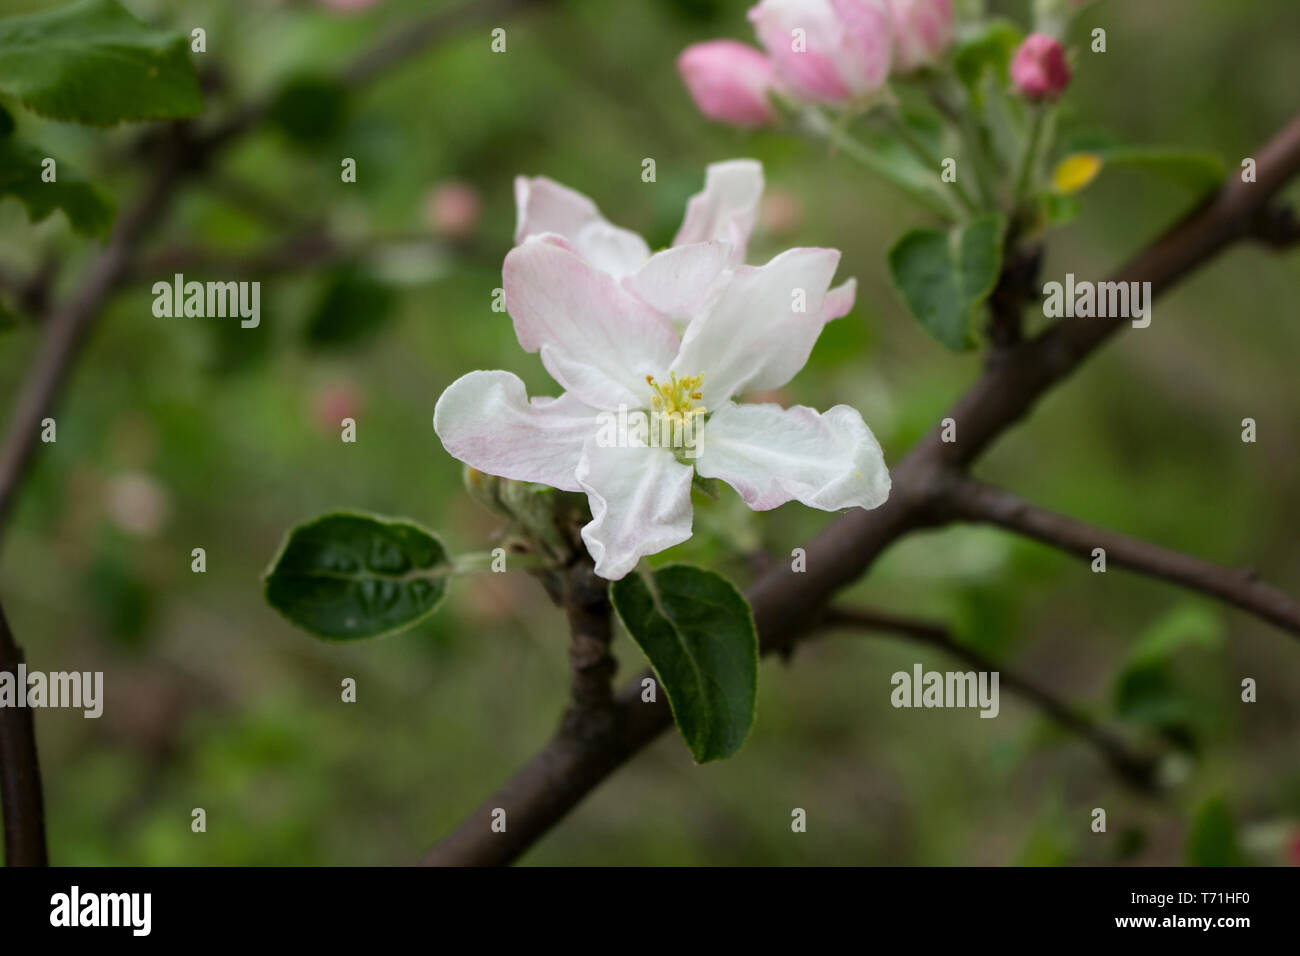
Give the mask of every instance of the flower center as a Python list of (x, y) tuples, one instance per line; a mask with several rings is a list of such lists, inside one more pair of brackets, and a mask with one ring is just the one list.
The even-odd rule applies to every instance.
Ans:
[(646, 380), (652, 389), (651, 404), (654, 413), (675, 424), (684, 425), (689, 423), (697, 416), (706, 415), (707, 409), (701, 404), (695, 404), (704, 398), (699, 390), (703, 376), (697, 375), (678, 378), (677, 373), (671, 373), (670, 382), (659, 384), (653, 376), (647, 375)]

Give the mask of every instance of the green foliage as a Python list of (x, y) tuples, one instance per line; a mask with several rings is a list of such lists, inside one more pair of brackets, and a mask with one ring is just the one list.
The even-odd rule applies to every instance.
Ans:
[(346, 90), (336, 81), (327, 77), (303, 76), (290, 81), (281, 88), (272, 105), (269, 116), (271, 122), (293, 141), (307, 147), (319, 146), (337, 134), (347, 120), (347, 105)]
[(307, 343), (314, 348), (325, 349), (348, 347), (370, 338), (391, 318), (398, 297), (392, 288), (362, 269), (348, 267), (337, 271), (329, 278), (304, 330)]
[(1240, 866), (1243, 861), (1237, 838), (1236, 829), (1226, 802), (1221, 798), (1216, 797), (1205, 802), (1197, 811), (1192, 821), (1186, 849), (1188, 864), (1195, 866)]
[(974, 320), (979, 308), (994, 289), (1001, 264), (1004, 221), (1001, 216), (985, 215), (947, 233), (932, 229), (918, 229), (905, 234), (888, 253), (892, 281), (911, 312), (936, 339), (954, 351), (963, 351), (975, 345)]
[(43, 161), (48, 157), (41, 151), (9, 137), (0, 139), (0, 197), (7, 195), (14, 196), (26, 207), (28, 218), (34, 222), (40, 221), (57, 209), (62, 209), (75, 230), (87, 236), (100, 237), (107, 235), (113, 221), (114, 211), (111, 201), (94, 186), (62, 164), (56, 162), (57, 178), (52, 182), (42, 181)]
[(1133, 645), (1115, 682), (1115, 704), (1118, 717), (1134, 723), (1160, 728), (1184, 743), (1191, 743), (1191, 725), (1202, 710), (1193, 694), (1179, 681), (1175, 668), (1176, 660), (1182, 652), (1192, 648), (1215, 649), (1223, 640), (1223, 625), (1216, 615), (1197, 604), (1184, 604), (1172, 610), (1145, 631)]
[(982, 79), (986, 73), (992, 75), (996, 81), (1004, 85), (1008, 82), (1010, 61), (1015, 51), (1024, 39), (1022, 31), (1012, 22), (1001, 19), (994, 19), (987, 22), (971, 35), (958, 43), (954, 53), (954, 66), (959, 78), (977, 102), (981, 94)]
[(650, 660), (668, 698), (678, 727), (698, 764), (730, 756), (741, 749), (754, 719), (757, 684), (758, 640), (750, 609), (740, 592), (719, 574), (688, 565), (675, 564), (656, 569), (649, 577), (634, 573), (614, 583), (611, 589), (612, 602), (625, 627)]
[(1205, 151), (1183, 150), (1158, 147), (1121, 146), (1097, 151), (1105, 167), (1133, 168), (1184, 187), (1199, 195), (1212, 192), (1220, 187), (1226, 174), (1224, 163), (1217, 155)]
[(186, 37), (153, 29), (139, 22), (114, 0), (81, 0), (66, 8), (0, 20), (0, 91), (16, 97), (28, 110), (53, 119), (106, 127), (123, 121), (173, 119), (201, 113), (203, 104)]
[(264, 579), (266, 600), (294, 624), (324, 639), (345, 640), (379, 636), (409, 627), (431, 614), (444, 596), (450, 564), (442, 544), (433, 534), (409, 522), (354, 513), (334, 513), (291, 529)]

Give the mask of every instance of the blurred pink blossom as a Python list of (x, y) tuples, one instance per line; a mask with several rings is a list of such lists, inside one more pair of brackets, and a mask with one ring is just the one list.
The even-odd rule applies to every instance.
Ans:
[(884, 0), (763, 0), (747, 12), (760, 42), (771, 57), (779, 78), (798, 96), (811, 100), (832, 103), (856, 99), (879, 89), (890, 74), (893, 40), (890, 11)]
[(894, 73), (905, 74), (934, 63), (951, 44), (953, 33), (953, 13), (951, 0), (890, 0), (894, 32)]
[(476, 230), (480, 216), (481, 202), (478, 190), (469, 183), (453, 180), (448, 180), (438, 184), (431, 189), (427, 197), (425, 210), (427, 223), (439, 235), (454, 239), (467, 237)]
[(705, 116), (716, 121), (742, 127), (754, 127), (768, 124), (775, 116), (767, 95), (777, 84), (772, 62), (759, 50), (736, 41), (722, 39), (690, 45), (680, 54), (677, 61), (678, 71), (696, 105)]

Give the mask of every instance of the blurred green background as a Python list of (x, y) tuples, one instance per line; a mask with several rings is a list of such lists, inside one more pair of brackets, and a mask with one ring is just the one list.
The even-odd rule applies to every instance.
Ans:
[[(430, 424), (440, 390), (471, 368), (509, 368), (541, 394), (557, 391), (490, 303), (514, 226), (512, 176), (546, 174), (593, 197), (609, 218), (666, 245), (708, 162), (748, 155), (764, 161), (770, 198), (749, 261), (795, 245), (837, 246), (860, 288), (854, 313), (828, 327), (809, 365), (782, 393), (787, 402), (856, 405), (895, 462), (977, 375), (980, 357), (949, 355), (909, 318), (887, 283), (884, 251), (924, 213), (818, 143), (715, 127), (695, 112), (672, 61), (685, 44), (722, 35), (752, 42), (743, 0), (570, 1), (459, 34), (340, 105), (306, 85), (285, 129), (257, 133), (225, 158), (216, 186), (190, 188), (154, 246), (251, 251), (301, 225), (322, 222), (342, 236), (401, 236), (351, 265), (264, 277), (260, 329), (221, 319), (155, 319), (147, 280), (118, 296), (98, 327), (57, 413), (58, 443), (42, 446), (0, 561), (0, 591), (32, 669), (105, 671), (106, 706), (99, 721), (63, 709), (37, 712), (53, 861), (66, 864), (373, 864), (412, 861), (518, 768), (551, 734), (566, 699), (567, 668), (564, 620), (530, 579), (484, 575), (457, 580), (441, 612), (409, 633), (351, 645), (327, 645), (293, 629), (262, 601), (259, 578), (290, 525), (339, 506), (410, 517), (438, 530), (454, 552), (486, 549), (498, 522), (469, 501)], [(1003, 689), (1001, 717), (982, 721), (973, 710), (893, 710), (889, 677), (896, 670), (961, 668), (938, 653), (888, 637), (833, 635), (761, 666), (758, 723), (738, 757), (700, 768), (671, 733), (614, 776), (524, 858), (528, 864), (914, 864), (1295, 862), (1300, 828), (1300, 672), (1294, 640), (1246, 616), (1116, 569), (1101, 577), (1076, 560), (992, 530), (958, 528), (911, 538), (888, 552), (849, 596), (856, 602), (950, 622), (964, 640), (1048, 686), (1141, 744), (1162, 746), (1172, 790), (1158, 800), (1127, 792), (1092, 751)], [(1238, 247), (1156, 303), (1152, 328), (1120, 338), (999, 444), (976, 471), (1043, 505), (1224, 563), (1253, 566), (1284, 589), (1300, 590), (1297, 258)], [(1104, 25), (1110, 51), (1080, 54), (1069, 119), (1133, 143), (1212, 148), (1233, 168), (1295, 109), (1300, 8), (1293, 0), (1112, 0), (1087, 10), (1075, 38)], [(211, 112), (297, 76), (334, 68), (430, 3), (389, 0), (349, 16), (307, 2), (126, 0), (136, 15), (181, 31), (208, 30), (200, 66), (221, 71)], [(1053, 238), (1044, 278), (1101, 277), (1187, 207), (1185, 192), (1119, 171), (1088, 189), (1081, 218)], [(723, 553), (728, 543), (758, 542), (779, 559), (834, 517), (792, 505), (757, 520), (730, 493), (696, 515), (702, 534), (670, 555), (710, 562), (743, 587), (752, 572)], [(140, 165), (122, 154), (139, 129), (89, 131), (21, 116), (22, 130), (128, 202)], [(0, 201), (0, 262), (24, 269), (54, 251), (71, 258), (59, 288), (68, 289), (88, 248), (58, 215), (33, 228), (13, 200)], [(469, 184), (482, 199), (479, 217), (458, 235), (435, 235), (430, 191), (449, 182)], [(7, 410), (39, 337), (30, 325), (0, 337), (0, 401)], [(1142, 640), (1177, 644), (1151, 674), (1128, 667)], [(621, 678), (645, 666), (640, 652), (620, 634)], [(339, 418), (357, 418), (357, 444), (339, 441)], [(491, 53), (489, 28), (507, 28), (508, 53)], [(358, 159), (358, 183), (339, 183), (343, 156)], [(1258, 420), (1258, 444), (1240, 442), (1242, 418)], [(1243, 677), (1259, 681), (1258, 703), (1239, 701)], [(1090, 832), (1092, 807), (1107, 809), (1108, 833)], [(207, 573), (190, 573), (192, 548), (207, 549)], [(791, 808), (807, 810), (807, 833), (790, 832)], [(340, 702), (342, 678), (357, 679), (357, 703)], [(193, 807), (207, 810), (207, 833), (190, 832)], [(656, 159), (657, 183), (640, 181), (642, 158)], [(1026, 4), (992, 4), (1024, 25)], [(56, 5), (6, 0), (5, 13)]]

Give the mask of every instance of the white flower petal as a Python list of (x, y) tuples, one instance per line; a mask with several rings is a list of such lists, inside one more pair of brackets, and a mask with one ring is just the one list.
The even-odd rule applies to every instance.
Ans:
[(824, 324), (824, 300), (840, 254), (832, 249), (798, 248), (784, 252), (760, 268), (740, 266), (708, 312), (695, 318), (685, 330), (680, 350), (670, 369), (682, 375), (703, 374), (704, 404), (711, 409), (744, 390), (773, 389), (785, 384), (803, 367)]
[(573, 240), (574, 247), (594, 266), (618, 279), (638, 270), (650, 258), (650, 250), (643, 238), (632, 231), (614, 226), (602, 220), (584, 225)]
[(764, 185), (762, 164), (754, 160), (734, 160), (709, 165), (706, 170), (705, 189), (689, 199), (683, 224), (673, 241), (674, 246), (710, 240), (720, 240), (732, 244), (732, 264), (738, 264), (744, 261), (748, 241), (754, 226)]
[(556, 379), (588, 404), (601, 409), (616, 409), (619, 404), (640, 408), (648, 395), (647, 375), (661, 376), (677, 351), (678, 337), (670, 321), (617, 284), (614, 278), (596, 268), (575, 251), (550, 236), (531, 237), (507, 255), (503, 269), (505, 300), (520, 343), (527, 352), (541, 351), (544, 364)]
[(541, 483), (569, 491), (581, 491), (576, 475), (584, 443), (596, 432), (596, 411), (568, 392), (557, 398), (527, 398), (524, 383), (509, 371), (472, 371), (453, 382), (441, 395), (434, 410), (433, 426), (449, 454), (482, 472), (507, 478)]
[(803, 405), (784, 409), (774, 404), (728, 404), (715, 411), (705, 426), (695, 467), (700, 476), (720, 479), (733, 487), (752, 510), (767, 510), (792, 500), (827, 511), (851, 507), (872, 509), (887, 501), (891, 482), (880, 445), (855, 409), (840, 404), (821, 414)]
[(687, 320), (695, 314), (706, 310), (725, 280), (723, 273), (731, 259), (732, 247), (728, 242), (708, 241), (670, 247), (655, 254), (635, 273), (623, 279), (623, 286), (656, 309), (676, 320)]
[(855, 302), (857, 287), (856, 278), (850, 278), (839, 286), (831, 289), (827, 292), (824, 302), (823, 309), (824, 320), (828, 322), (842, 317), (850, 312)]
[(515, 241), (517, 245), (532, 235), (554, 233), (563, 236), (572, 242), (582, 227), (590, 223), (604, 220), (594, 202), (586, 196), (545, 177), (530, 178), (519, 176), (514, 181), (517, 218)]
[(578, 482), (587, 493), (593, 519), (581, 529), (582, 538), (595, 562), (596, 575), (615, 581), (631, 571), (641, 557), (658, 552), (690, 538), (693, 519), (690, 498), (692, 468), (677, 461), (670, 450), (660, 447), (602, 447), (593, 438), (586, 443), (577, 471)]

